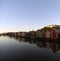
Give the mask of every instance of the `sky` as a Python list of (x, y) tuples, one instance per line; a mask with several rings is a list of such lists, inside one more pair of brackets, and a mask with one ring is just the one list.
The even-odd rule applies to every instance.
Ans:
[(60, 0), (0, 0), (0, 33), (3, 32), (10, 32), (23, 31), (27, 31), (36, 30), (41, 28), (47, 25), (55, 24), (59, 25), (60, 23)]

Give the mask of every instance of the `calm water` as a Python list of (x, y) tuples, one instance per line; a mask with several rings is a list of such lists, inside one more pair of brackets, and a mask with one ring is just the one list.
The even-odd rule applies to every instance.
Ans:
[(60, 61), (60, 43), (58, 42), (40, 42), (29, 39), (27, 39), (15, 37), (1, 36), (0, 37), (0, 61)]

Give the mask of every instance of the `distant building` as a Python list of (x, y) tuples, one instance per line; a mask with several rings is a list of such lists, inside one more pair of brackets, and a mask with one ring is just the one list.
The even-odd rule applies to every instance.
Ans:
[(60, 39), (60, 29), (52, 29), (51, 34), (51, 39)]
[(35, 38), (36, 36), (36, 32), (34, 31), (30, 31), (26, 33), (26, 37), (29, 38)]
[(23, 37), (25, 36), (26, 32), (16, 32), (16, 36)]
[(51, 36), (51, 32), (50, 31), (46, 31), (46, 38), (50, 38)]
[(43, 30), (37, 30), (36, 33), (36, 37), (40, 37), (45, 38), (46, 36), (46, 32)]
[(47, 26), (41, 29), (36, 31), (36, 37), (48, 38), (53, 39), (60, 39), (60, 25), (50, 25), (48, 26)]
[(41, 31), (39, 30), (37, 30), (36, 33), (36, 37), (41, 37), (42, 35)]

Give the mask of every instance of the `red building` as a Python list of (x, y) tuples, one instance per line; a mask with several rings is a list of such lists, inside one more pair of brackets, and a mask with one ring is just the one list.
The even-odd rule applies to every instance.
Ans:
[(51, 32), (51, 39), (60, 39), (60, 29), (52, 29)]

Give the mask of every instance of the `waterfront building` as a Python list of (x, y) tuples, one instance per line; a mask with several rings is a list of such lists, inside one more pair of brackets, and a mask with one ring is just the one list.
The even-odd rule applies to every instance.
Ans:
[(50, 38), (51, 36), (51, 32), (50, 31), (46, 31), (46, 38)]
[(41, 32), (42, 31), (38, 30), (36, 32), (36, 37), (41, 37)]
[(60, 39), (60, 25), (50, 25), (48, 26), (47, 26), (41, 29), (36, 31), (36, 37), (48, 38), (53, 39)]
[(16, 36), (20, 37), (24, 37), (26, 33), (27, 32), (16, 32)]
[(35, 38), (36, 36), (36, 32), (34, 31), (30, 31), (26, 33), (26, 37), (29, 38)]
[(52, 29), (51, 34), (51, 39), (60, 39), (60, 29)]

